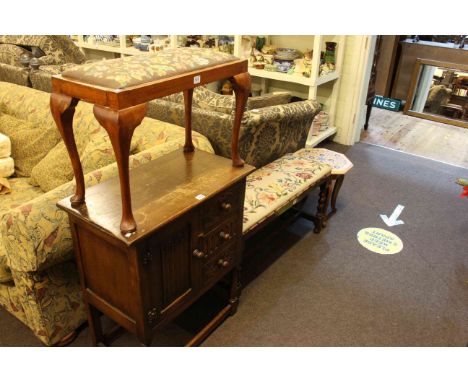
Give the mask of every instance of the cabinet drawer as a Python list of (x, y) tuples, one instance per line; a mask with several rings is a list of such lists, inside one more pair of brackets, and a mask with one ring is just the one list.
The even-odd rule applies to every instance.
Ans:
[(212, 280), (218, 279), (222, 277), (238, 263), (237, 256), (241, 255), (237, 253), (235, 243), (221, 250), (205, 263), (203, 267), (203, 280), (204, 284), (208, 283)]
[(211, 257), (219, 251), (227, 247), (238, 240), (239, 232), (239, 223), (233, 216), (232, 218), (222, 223), (207, 233), (203, 233), (198, 235), (194, 252), (195, 257), (207, 259), (209, 261)]
[(238, 184), (222, 192), (210, 200), (206, 202), (201, 210), (203, 225), (203, 231), (206, 232), (212, 229), (217, 225), (239, 212), (239, 209), (243, 210), (243, 200), (239, 200), (242, 198), (244, 185), (243, 184)]

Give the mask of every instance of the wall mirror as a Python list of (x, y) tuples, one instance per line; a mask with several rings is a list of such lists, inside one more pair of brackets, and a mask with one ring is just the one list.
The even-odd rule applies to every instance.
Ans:
[(428, 60), (418, 59), (416, 63), (409, 91), (403, 113), (417, 117), (468, 128), (468, 65)]

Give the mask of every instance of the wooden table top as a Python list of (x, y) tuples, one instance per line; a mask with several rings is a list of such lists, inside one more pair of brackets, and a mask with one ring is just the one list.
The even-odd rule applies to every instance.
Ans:
[(120, 230), (121, 214), (122, 209), (119, 180), (117, 177), (86, 189), (86, 204), (72, 209), (69, 197), (57, 202), (58, 207), (110, 234), (128, 246), (133, 244), (164, 225), (251, 173), (255, 168), (247, 164), (242, 167), (234, 167), (229, 159), (198, 150), (184, 154), (181, 150), (177, 150), (138, 167), (130, 171), (130, 184), (131, 188), (133, 213), (138, 227), (136, 232), (132, 234), (122, 235)]

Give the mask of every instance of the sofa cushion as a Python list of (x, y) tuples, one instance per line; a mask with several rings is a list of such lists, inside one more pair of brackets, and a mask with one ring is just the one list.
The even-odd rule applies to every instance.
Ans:
[(289, 103), (292, 95), (288, 92), (275, 92), (277, 93), (272, 93), (261, 96), (253, 97), (249, 97), (247, 103), (247, 110), (260, 109), (265, 107), (281, 105)]
[(2, 63), (15, 66), (22, 67), (21, 63), (19, 61), (20, 56), (24, 53), (32, 53), (21, 47), (10, 44), (0, 44), (0, 63)]
[(287, 205), (304, 192), (317, 184), (325, 177), (331, 173), (331, 167), (326, 164), (305, 159), (293, 153), (294, 154), (287, 154), (271, 163), (266, 165), (250, 174), (247, 178), (244, 207), (243, 230), (244, 234), (252, 229), (272, 215), (281, 213), (285, 205)]
[[(234, 96), (220, 95), (204, 87), (199, 87), (194, 89), (193, 104), (196, 107), (206, 110), (218, 112), (226, 114), (231, 114), (234, 112), (236, 103)], [(291, 94), (288, 92), (277, 92), (264, 95), (265, 96), (249, 97), (247, 101), (247, 110), (260, 109), (266, 107), (286, 104), (290, 102)]]
[[(40, 195), (44, 194), (40, 189), (29, 184), (28, 178), (11, 178), (9, 181), (12, 191), (12, 192), (8, 194), (0, 195), (0, 217), (12, 208), (18, 207)], [(0, 282), (7, 282), (11, 280), (11, 273), (9, 268), (7, 265), (6, 256), (4, 252), (4, 246), (0, 244)]]
[(8, 136), (11, 141), (11, 155), (15, 162), (15, 171), (18, 176), (30, 176), (32, 170), (60, 140), (60, 134), (55, 126), (43, 126), (20, 119), (4, 113), (0, 113), (0, 132)]

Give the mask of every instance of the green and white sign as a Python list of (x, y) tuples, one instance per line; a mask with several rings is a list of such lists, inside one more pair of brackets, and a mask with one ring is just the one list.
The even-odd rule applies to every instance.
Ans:
[(373, 106), (376, 107), (393, 111), (399, 111), (401, 105), (401, 101), (396, 99), (387, 98), (380, 96), (375, 96), (373, 100)]

